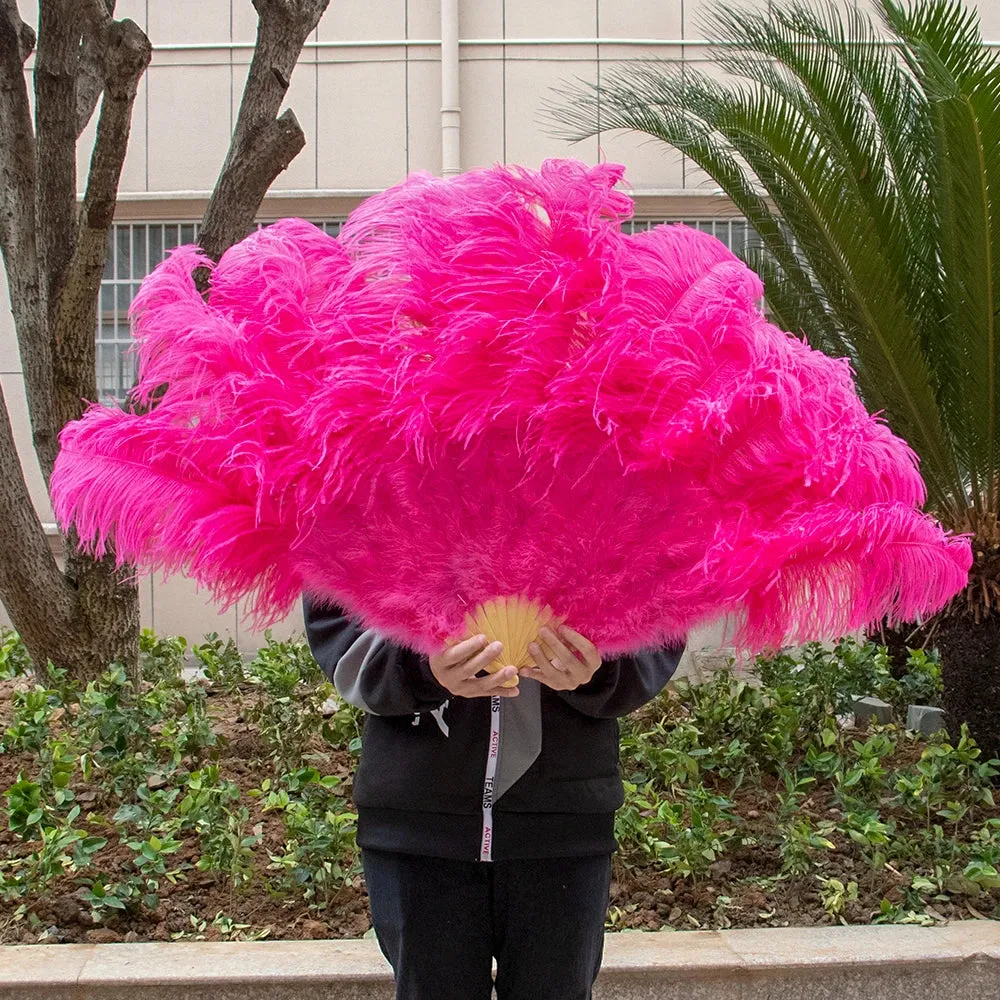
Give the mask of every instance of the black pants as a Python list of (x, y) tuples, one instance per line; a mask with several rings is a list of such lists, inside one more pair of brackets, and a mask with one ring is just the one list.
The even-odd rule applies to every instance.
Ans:
[(533, 860), (512, 860), (487, 863), (458, 861), (365, 850), (362, 855), (374, 927), (382, 951), (394, 969), (397, 1000), (488, 1000), (492, 995), (492, 958), (497, 960), (496, 988), (498, 1000), (588, 1000), (601, 963), (611, 870), (611, 856)]

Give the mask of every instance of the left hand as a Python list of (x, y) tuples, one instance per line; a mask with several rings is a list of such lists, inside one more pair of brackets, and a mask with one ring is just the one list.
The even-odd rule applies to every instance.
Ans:
[(555, 690), (573, 690), (589, 681), (602, 663), (601, 657), (593, 643), (569, 627), (564, 625), (558, 628), (558, 634), (545, 626), (539, 632), (540, 643), (530, 643), (528, 649), (536, 666), (521, 669), (521, 676), (533, 678)]

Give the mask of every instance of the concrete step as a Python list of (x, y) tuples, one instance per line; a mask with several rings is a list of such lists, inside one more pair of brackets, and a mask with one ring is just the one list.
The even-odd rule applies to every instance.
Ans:
[[(958, 996), (965, 1000), (1000, 999), (1000, 922), (970, 920), (939, 927), (885, 926), (674, 932), (627, 932), (607, 935), (604, 966), (595, 991), (595, 1000), (878, 1000), (927, 1000)], [(9, 1000), (392, 1000), (391, 973), (372, 939), (332, 941), (229, 943), (190, 942), (90, 945), (11, 946), (0, 949), (0, 999)]]

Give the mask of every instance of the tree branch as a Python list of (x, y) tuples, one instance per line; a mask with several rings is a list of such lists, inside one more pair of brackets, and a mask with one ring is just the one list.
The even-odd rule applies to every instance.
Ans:
[(105, 63), (106, 29), (114, 12), (116, 0), (90, 0), (85, 6), (86, 10), (82, 42), (76, 84), (76, 130), (78, 138), (90, 122), (104, 88), (105, 80), (104, 67)]
[(279, 173), (284, 170), (305, 145), (305, 137), (292, 110), (288, 108), (280, 117), (261, 128), (240, 155), (234, 158), (220, 176), (206, 210), (199, 244), (209, 256), (217, 260), (225, 250), (250, 232), (263, 197)]
[(279, 173), (286, 168), (305, 143), (305, 138), (291, 110), (276, 118), (306, 38), (316, 26), (328, 6), (329, 0), (253, 0), (259, 16), (256, 45), (243, 94), (238, 118), (227, 156), (202, 221), (201, 245), (208, 255), (216, 259), (231, 245), (246, 236), (251, 229), (263, 197)]
[(140, 79), (149, 65), (153, 48), (143, 31), (133, 20), (109, 21), (104, 30), (103, 100), (74, 250), (61, 287), (51, 323), (55, 348), (54, 397), (56, 419), (60, 427), (81, 415), (84, 400), (96, 397), (94, 305), (98, 297), (107, 251), (107, 234), (113, 220), (119, 182), (128, 145), (133, 107)]
[(49, 308), (55, 302), (55, 293), (72, 253), (76, 208), (76, 81), (83, 25), (74, 0), (39, 0), (39, 39), (34, 71), (35, 91), (36, 173), (37, 180), (35, 205), (39, 259), (44, 297)]
[(34, 46), (34, 31), (20, 19), (15, 0), (0, 0), (0, 245), (7, 251), (10, 240), (23, 240), (25, 232), (34, 228), (33, 214), (35, 169), (34, 160), (34, 137), (23, 67)]
[(37, 41), (35, 31), (31, 26), (20, 19), (17, 9), (16, 2), (6, 2), (2, 5), (8, 9), (19, 24), (16, 31), (18, 44), (19, 58), (23, 65), (34, 50)]
[(51, 351), (43, 300), (36, 244), (35, 194), (36, 178), (35, 141), (23, 64), (34, 48), (34, 31), (19, 18), (15, 0), (0, 0), (0, 242), (18, 341), (35, 449), (44, 468), (51, 468), (57, 449), (57, 427), (53, 416), (51, 386)]
[[(17, 607), (19, 602), (32, 602), (35, 607), (44, 607), (51, 615), (51, 620), (69, 620), (70, 604), (65, 582), (53, 556), (25, 483), (3, 392), (0, 385), (0, 547), (4, 554), (0, 562), (0, 599), (7, 608)], [(24, 640), (38, 649), (45, 637), (23, 635)]]

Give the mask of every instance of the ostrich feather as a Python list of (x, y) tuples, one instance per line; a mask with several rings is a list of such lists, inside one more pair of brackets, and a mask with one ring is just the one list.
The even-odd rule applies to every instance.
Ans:
[[(920, 509), (926, 496), (914, 453), (859, 401), (847, 361), (828, 358), (770, 323), (760, 309), (761, 281), (717, 239), (679, 224), (625, 234), (632, 200), (616, 189), (623, 168), (553, 159), (537, 171), (503, 166), (444, 180), (417, 174), (355, 209), (336, 240), (303, 220), (285, 219), (250, 236), (213, 264), (192, 247), (179, 248), (146, 279), (132, 306), (141, 400), (168, 386), (155, 407), (140, 415), (97, 404), (64, 430), (51, 489), (57, 518), (97, 554), (114, 538), (116, 557), (147, 570), (186, 570), (225, 604), (245, 597), (258, 627), (288, 612), (301, 591), (338, 601), (365, 623), (426, 653), (462, 630), (466, 614), (490, 598), (514, 595), (546, 605), (609, 655), (681, 638), (697, 623), (726, 613), (740, 622), (738, 644), (748, 650), (855, 629), (885, 617), (903, 620), (937, 609), (965, 585), (972, 556), (966, 538), (949, 536)], [(211, 294), (206, 302), (191, 279), (196, 266), (211, 268)]]

